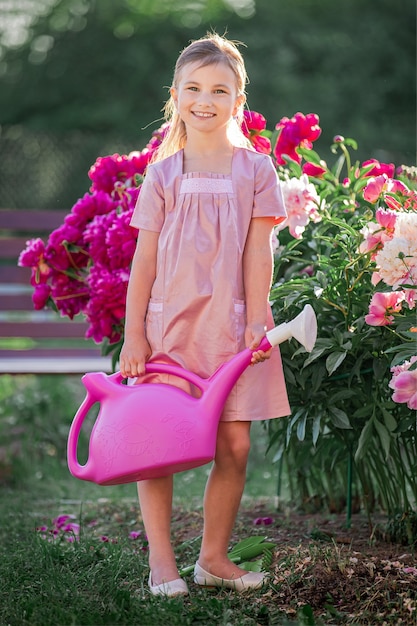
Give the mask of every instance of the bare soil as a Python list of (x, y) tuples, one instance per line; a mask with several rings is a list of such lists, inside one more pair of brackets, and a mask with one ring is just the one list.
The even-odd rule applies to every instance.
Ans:
[[(311, 607), (318, 624), (393, 624), (397, 626), (405, 624), (417, 624), (417, 574), (415, 546), (390, 542), (386, 530), (386, 519), (383, 515), (373, 517), (371, 522), (361, 513), (352, 516), (350, 528), (346, 528), (346, 514), (329, 515), (324, 513), (304, 514), (289, 512), (278, 512), (266, 504), (241, 508), (236, 525), (233, 538), (235, 542), (252, 535), (263, 535), (276, 544), (272, 570), (271, 584), (259, 601), (270, 610), (270, 623), (274, 623), (271, 617), (278, 609), (289, 617), (298, 615), (301, 608), (307, 605)], [(177, 511), (174, 520), (173, 535), (177, 544), (191, 539), (201, 532), (202, 517), (201, 512), (188, 513)]]

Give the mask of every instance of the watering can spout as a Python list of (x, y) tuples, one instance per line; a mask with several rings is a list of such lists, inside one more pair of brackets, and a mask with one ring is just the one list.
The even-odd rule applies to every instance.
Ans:
[(266, 333), (266, 337), (272, 346), (276, 346), (293, 337), (304, 347), (307, 352), (311, 352), (315, 344), (317, 335), (317, 320), (313, 308), (308, 303), (299, 315), (289, 322), (281, 324)]

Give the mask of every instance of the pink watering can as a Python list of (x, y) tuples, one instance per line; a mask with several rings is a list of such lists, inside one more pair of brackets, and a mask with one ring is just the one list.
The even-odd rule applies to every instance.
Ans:
[[(68, 465), (72, 476), (103, 485), (112, 485), (159, 477), (179, 472), (206, 464), (214, 459), (218, 424), (227, 397), (239, 377), (251, 362), (253, 351), (247, 348), (219, 367), (213, 375), (205, 380), (177, 365), (157, 363), (146, 363), (146, 373), (160, 373), (171, 374), (195, 385), (200, 392), (199, 397), (194, 397), (178, 387), (163, 383), (122, 384), (123, 378), (119, 372), (109, 375), (100, 372), (84, 374), (82, 381), (88, 393), (75, 416), (70, 429), (67, 449)], [(316, 341), (317, 329), (316, 317), (311, 305), (306, 305), (302, 312), (289, 323), (284, 323), (267, 332), (257, 349), (266, 351), (292, 337), (296, 338), (310, 353)], [(77, 448), (80, 431), (85, 418), (95, 403), (100, 403), (100, 409), (90, 436), (88, 460), (84, 466), (78, 463)]]

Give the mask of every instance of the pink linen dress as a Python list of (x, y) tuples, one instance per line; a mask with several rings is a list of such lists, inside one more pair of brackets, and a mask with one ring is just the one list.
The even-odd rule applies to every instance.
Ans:
[[(244, 335), (246, 323), (242, 260), (251, 217), (271, 216), (282, 222), (286, 215), (276, 172), (270, 157), (244, 148), (234, 148), (231, 176), (201, 172), (183, 173), (183, 150), (149, 167), (131, 221), (131, 226), (159, 233), (156, 277), (152, 290), (146, 318), (146, 332), (152, 351), (151, 361), (176, 363), (204, 378), (208, 377), (225, 361), (245, 348)], [(279, 348), (273, 349), (271, 358), (263, 363), (248, 367), (235, 384), (225, 405), (220, 421), (246, 421), (270, 419), (290, 414)], [(161, 380), (190, 390), (188, 384), (175, 377), (145, 375), (147, 382)], [(275, 326), (269, 306), (268, 328)]]

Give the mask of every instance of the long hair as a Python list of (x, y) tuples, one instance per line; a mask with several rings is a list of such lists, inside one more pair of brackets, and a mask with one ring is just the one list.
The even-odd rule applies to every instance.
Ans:
[[(244, 95), (248, 79), (243, 58), (235, 43), (215, 33), (208, 33), (206, 36), (192, 42), (180, 54), (176, 63), (173, 76), (172, 87), (177, 88), (181, 72), (186, 65), (192, 63), (199, 63), (199, 68), (220, 62), (228, 65), (235, 75), (238, 96)], [(167, 101), (163, 109), (165, 119), (169, 124), (169, 129), (162, 142), (154, 154), (152, 161), (159, 161), (175, 153), (184, 147), (186, 142), (186, 128), (176, 109), (172, 96)], [(241, 130), (241, 125), (243, 118), (243, 101), (235, 117), (230, 121), (228, 131), (229, 137), (233, 144), (251, 148), (252, 146)]]

